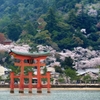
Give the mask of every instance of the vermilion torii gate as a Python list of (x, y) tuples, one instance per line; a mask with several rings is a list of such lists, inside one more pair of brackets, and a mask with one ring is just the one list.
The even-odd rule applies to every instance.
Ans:
[[(20, 67), (20, 75), (15, 75), (14, 72), (11, 72), (10, 75), (10, 81), (11, 79), (10, 84), (10, 93), (14, 93), (14, 88), (18, 88), (19, 86), (19, 93), (24, 93), (24, 88), (29, 88), (29, 93), (32, 93), (32, 88), (37, 88), (37, 93), (42, 93), (42, 89), (41, 91), (42, 88), (47, 88), (47, 93), (50, 93), (50, 86), (51, 88), (50, 81), (50, 72), (47, 72), (46, 75), (41, 75), (41, 69), (39, 69), (43, 66), (45, 66), (45, 63), (41, 63), (41, 60), (45, 60), (48, 55), (50, 55), (50, 54), (49, 52), (35, 53), (25, 53), (12, 50), (11, 50), (9, 54), (12, 55), (13, 55), (13, 56), (15, 60), (14, 65)], [(32, 67), (37, 67), (37, 75), (33, 75), (32, 71), (31, 73), (30, 71), (27, 76), (26, 74), (25, 76), (24, 72), (24, 68), (25, 66)], [(15, 78), (19, 78), (20, 81), (18, 85), (17, 86), (14, 84), (14, 80)], [(41, 83), (41, 79), (44, 78), (48, 79), (47, 80), (47, 84), (45, 85)], [(32, 78), (37, 78), (37, 84), (35, 85), (32, 84)], [(25, 85), (24, 82), (24, 78), (28, 78), (29, 80), (29, 81), (28, 85)]]

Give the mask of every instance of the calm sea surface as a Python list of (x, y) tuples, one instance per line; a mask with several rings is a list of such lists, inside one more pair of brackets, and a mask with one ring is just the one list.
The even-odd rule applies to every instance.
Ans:
[(45, 90), (41, 91), (44, 93), (40, 94), (37, 94), (35, 90), (34, 89), (32, 94), (29, 94), (27, 90), (25, 90), (24, 94), (20, 94), (19, 95), (18, 90), (17, 91), (16, 89), (14, 94), (10, 94), (9, 91), (9, 89), (0, 89), (0, 100), (100, 100), (100, 91), (92, 90), (94, 91), (85, 90), (79, 91), (81, 90), (51, 90), (51, 93), (47, 94)]

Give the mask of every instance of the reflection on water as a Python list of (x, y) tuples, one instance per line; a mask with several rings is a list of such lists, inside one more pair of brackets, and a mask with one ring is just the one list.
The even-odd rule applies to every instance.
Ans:
[(27, 91), (26, 90), (24, 94), (19, 94), (17, 89), (16, 91), (15, 89), (15, 93), (14, 94), (10, 94), (9, 89), (8, 90), (4, 89), (6, 90), (0, 90), (0, 100), (100, 100), (100, 91), (91, 91), (85, 90), (87, 91), (83, 90), (82, 91), (78, 90), (51, 90), (51, 93), (50, 94), (46, 93), (47, 91), (45, 90), (44, 89), (42, 94), (37, 94), (35, 90), (34, 89), (32, 94), (27, 93), (29, 92)]

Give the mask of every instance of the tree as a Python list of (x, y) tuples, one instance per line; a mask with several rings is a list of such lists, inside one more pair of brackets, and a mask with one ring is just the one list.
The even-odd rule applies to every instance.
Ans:
[(89, 82), (91, 78), (89, 74), (88, 74), (83, 77), (83, 81), (86, 83), (90, 83)]
[(4, 51), (0, 51), (0, 64), (4, 64), (5, 60), (4, 62), (5, 58), (3, 61), (3, 57), (4, 59), (6, 54)]
[(8, 35), (8, 36), (11, 40), (16, 41), (18, 40), (20, 35), (22, 31), (22, 29), (20, 25), (12, 24), (11, 24), (7, 26), (8, 28), (7, 29), (8, 33), (7, 31)]
[(47, 72), (47, 68), (45, 66), (43, 70), (45, 76)]
[(8, 67), (12, 70), (10, 71), (12, 71), (16, 74), (19, 74), (20, 72), (20, 67), (19, 67), (12, 65)]
[(66, 77), (70, 77), (72, 81), (75, 80), (77, 80), (77, 74), (75, 69), (67, 68), (65, 71), (65, 73)]
[(99, 38), (99, 34), (93, 33), (91, 33), (88, 38), (89, 39), (93, 41), (97, 41)]
[(47, 78), (42, 78), (43, 83), (45, 84), (47, 82)]
[(92, 32), (95, 32), (96, 31), (96, 27), (95, 23), (97, 22), (96, 18), (92, 17), (87, 14), (83, 12), (84, 13), (82, 13), (78, 15), (77, 15), (76, 19), (76, 23), (75, 28), (81, 27), (79, 28), (81, 29), (83, 28), (86, 29), (86, 34), (88, 34)]
[(53, 84), (54, 79), (52, 78), (50, 78), (50, 80), (52, 83)]
[(6, 32), (6, 28), (9, 23), (11, 23), (11, 19), (6, 15), (4, 16), (2, 16), (4, 17), (0, 19), (0, 32), (4, 32), (5, 33)]
[(28, 72), (34, 72), (33, 69), (35, 67), (29, 67), (31, 66), (28, 67), (27, 65), (25, 68), (24, 66), (24, 71), (26, 72), (24, 72), (27, 76)]
[(65, 83), (65, 81), (63, 77), (61, 77), (57, 80), (61, 83)]
[(48, 30), (51, 34), (53, 30), (56, 30), (57, 24), (56, 16), (54, 10), (53, 9), (49, 9), (48, 14), (46, 20), (47, 24), (45, 28), (47, 30)]
[(33, 22), (27, 21), (25, 25), (24, 26), (25, 31), (26, 30), (28, 34), (30, 34), (34, 36), (36, 35), (36, 31), (35, 26), (31, 23)]
[(72, 9), (69, 13), (68, 16), (67, 22), (74, 27), (76, 27), (76, 14), (75, 10)]
[(48, 31), (46, 30), (44, 31), (43, 31), (39, 33), (36, 34), (34, 39), (36, 43), (41, 44), (45, 44), (49, 41), (51, 41), (51, 39)]
[(100, 66), (98, 66), (99, 70), (98, 78), (97, 80), (100, 84)]
[(55, 67), (55, 71), (59, 73), (63, 73), (62, 69), (60, 68), (62, 67), (56, 66)]
[(73, 59), (70, 57), (65, 57), (65, 60), (61, 62), (61, 66), (66, 69), (69, 68), (74, 69), (72, 68), (73, 64)]
[(100, 85), (100, 75), (97, 79), (97, 80)]
[(0, 64), (8, 68), (9, 68), (10, 65), (13, 65), (13, 61), (7, 51), (5, 51), (1, 50), (0, 53)]
[(2, 78), (0, 75), (0, 80), (1, 82)]

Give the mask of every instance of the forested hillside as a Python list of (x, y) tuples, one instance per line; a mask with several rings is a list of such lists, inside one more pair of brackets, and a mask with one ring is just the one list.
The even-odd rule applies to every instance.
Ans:
[(48, 45), (52, 46), (53, 48), (57, 50), (64, 49), (72, 49), (79, 46), (86, 48), (96, 49), (100, 49), (100, 0), (0, 0), (0, 33), (4, 34), (7, 39), (12, 39), (10, 40), (15, 41), (18, 43), (27, 43), (32, 47), (34, 47), (39, 44)]

